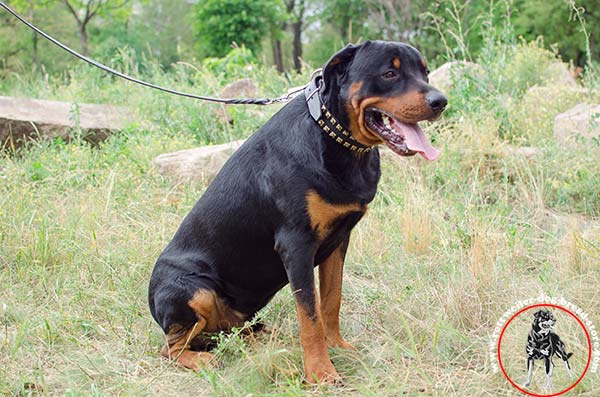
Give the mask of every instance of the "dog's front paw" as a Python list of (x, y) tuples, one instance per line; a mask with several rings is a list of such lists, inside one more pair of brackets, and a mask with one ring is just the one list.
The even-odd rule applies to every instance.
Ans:
[(198, 372), (205, 368), (209, 366), (215, 367), (219, 365), (217, 363), (214, 359), (214, 355), (210, 353), (206, 352), (198, 352), (187, 350), (179, 354), (175, 359), (178, 364), (184, 367), (192, 370)]
[(335, 336), (326, 338), (328, 348), (333, 348), (337, 347), (337, 348), (353, 350), (357, 351), (357, 348), (349, 342), (345, 341), (341, 335), (337, 335)]
[(331, 362), (329, 360), (328, 362), (308, 363), (305, 366), (305, 371), (306, 375), (307, 383), (314, 384), (342, 384), (342, 379)]

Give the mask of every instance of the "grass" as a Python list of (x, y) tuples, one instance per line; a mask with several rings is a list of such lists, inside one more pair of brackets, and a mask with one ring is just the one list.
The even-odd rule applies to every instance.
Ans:
[[(289, 289), (285, 287), (260, 314), (274, 332), (247, 339), (238, 332), (220, 336), (216, 352), (220, 368), (209, 368), (198, 374), (176, 368), (158, 356), (163, 336), (149, 314), (146, 298), (149, 276), (154, 262), (206, 185), (165, 179), (152, 168), (151, 160), (161, 153), (248, 136), (277, 109), (246, 107), (232, 109), (236, 127), (219, 124), (214, 117), (215, 106), (167, 96), (116, 81), (90, 69), (78, 68), (67, 76), (17, 80), (1, 86), (4, 94), (127, 105), (135, 111), (136, 122), (95, 149), (84, 142), (65, 144), (60, 141), (32, 143), (15, 152), (4, 150), (0, 162), (0, 395), (217, 395), (237, 395), (485, 396), (519, 395), (500, 374), (494, 374), (486, 352), (497, 319), (516, 301), (540, 295), (562, 296), (585, 309), (600, 326), (598, 295), (600, 250), (599, 146), (590, 145), (568, 150), (553, 142), (552, 117), (580, 101), (595, 101), (594, 93), (571, 93), (566, 87), (554, 86), (557, 95), (533, 98), (526, 93), (529, 85), (544, 83), (538, 79), (523, 81), (519, 72), (552, 55), (529, 43), (513, 47), (520, 56), (500, 72), (497, 64), (482, 64), (487, 73), (480, 81), (459, 80), (450, 95), (452, 108), (441, 121), (426, 128), (444, 154), (437, 162), (385, 157), (381, 185), (367, 215), (354, 232), (346, 265), (342, 314), (342, 333), (358, 347), (358, 352), (332, 350), (333, 361), (345, 380), (344, 386), (315, 390), (303, 383), (302, 356), (293, 301)], [(288, 80), (260, 67), (219, 73), (181, 64), (167, 74), (149, 64), (145, 73), (160, 84), (211, 94), (236, 77), (252, 75), (265, 95), (276, 94), (307, 80), (307, 74)], [(511, 372), (525, 380), (524, 346), (526, 334), (511, 336)], [(596, 374), (589, 374), (569, 395), (596, 396), (600, 382)], [(536, 146), (540, 152), (529, 159), (506, 149), (518, 145)], [(505, 80), (502, 85), (489, 84), (501, 75)], [(511, 103), (497, 107), (508, 94)], [(564, 370), (557, 365), (557, 384)], [(575, 369), (582, 364), (574, 357)]]

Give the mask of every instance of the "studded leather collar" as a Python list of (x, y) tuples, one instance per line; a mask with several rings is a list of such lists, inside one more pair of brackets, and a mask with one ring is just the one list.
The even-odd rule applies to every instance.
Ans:
[(335, 118), (323, 103), (320, 93), (323, 86), (322, 75), (315, 75), (304, 90), (305, 97), (311, 116), (316, 122), (325, 134), (341, 145), (345, 148), (360, 154), (369, 152), (373, 148), (357, 141), (345, 127), (341, 125), (339, 121)]

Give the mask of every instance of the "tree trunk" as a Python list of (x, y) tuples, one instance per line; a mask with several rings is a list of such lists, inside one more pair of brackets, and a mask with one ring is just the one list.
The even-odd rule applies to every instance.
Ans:
[(297, 11), (298, 12), (294, 13), (295, 19), (291, 25), (293, 34), (293, 58), (294, 68), (297, 72), (301, 72), (302, 66), (301, 57), (302, 59), (302, 45), (301, 38), (303, 29), (304, 21), (305, 4), (305, 0), (300, 0), (296, 3), (295, 1), (290, 4), (295, 8), (297, 4)]
[(348, 34), (348, 30), (350, 18), (342, 18), (342, 22), (340, 26), (340, 37), (343, 43), (349, 42)]
[(86, 24), (82, 24), (79, 29), (80, 39), (80, 43), (81, 47), (82, 55), (87, 56), (88, 54), (88, 39), (87, 26)]
[(283, 60), (281, 46), (281, 40), (278, 39), (273, 42), (273, 54), (274, 62), (276, 66), (278, 72), (283, 73), (284, 71)]
[[(38, 36), (36, 32), (32, 32), (32, 42), (31, 40), (32, 48), (32, 61), (35, 66), (39, 69), (38, 43)], [(31, 6), (29, 12), (29, 20), (33, 23), (35, 23), (34, 19), (35, 15), (33, 6)]]
[(293, 55), (294, 67), (297, 72), (301, 72), (302, 64), (301, 60), (302, 56), (302, 45), (301, 41), (302, 29), (302, 21), (300, 20), (293, 23), (292, 27), (293, 31)]
[(33, 62), (39, 69), (40, 64), (38, 52), (38, 37), (37, 33), (34, 33), (32, 37), (32, 54)]

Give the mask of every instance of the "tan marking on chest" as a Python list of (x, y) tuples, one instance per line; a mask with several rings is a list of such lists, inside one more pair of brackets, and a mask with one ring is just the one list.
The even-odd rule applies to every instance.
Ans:
[(347, 215), (352, 212), (364, 212), (367, 210), (367, 206), (358, 203), (338, 204), (329, 203), (324, 199), (314, 190), (309, 190), (306, 196), (307, 206), (307, 210), (310, 220), (312, 230), (315, 231), (320, 241), (323, 239), (331, 232), (332, 225), (335, 220)]

